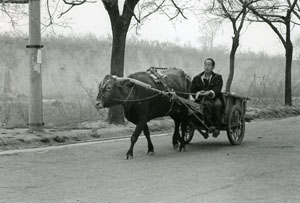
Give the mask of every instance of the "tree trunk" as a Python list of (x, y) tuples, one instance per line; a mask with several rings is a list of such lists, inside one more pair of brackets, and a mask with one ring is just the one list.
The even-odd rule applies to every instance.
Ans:
[(233, 38), (231, 51), (230, 53), (230, 57), (229, 74), (227, 80), (226, 87), (225, 91), (228, 92), (230, 92), (231, 87), (234, 75), (235, 60), (235, 56), (237, 49), (239, 45), (239, 35), (235, 35)]
[[(111, 74), (116, 76), (123, 77), (124, 71), (124, 61), (125, 53), (126, 37), (131, 20), (134, 13), (134, 9), (139, 0), (125, 0), (122, 15), (120, 15), (118, 4), (118, 0), (102, 0), (103, 3), (109, 15), (111, 24), (113, 39), (112, 51), (111, 60)], [(117, 106), (109, 109), (108, 116), (108, 122), (116, 124), (123, 124), (125, 123), (123, 110), (123, 106)]]
[[(113, 44), (112, 48), (111, 65), (111, 73), (112, 75), (116, 75), (120, 77), (123, 77), (124, 73), (124, 59), (125, 55), (126, 37), (127, 30), (123, 30), (121, 26), (122, 25), (116, 25), (117, 28), (113, 30)], [(124, 117), (123, 106), (117, 106), (109, 108), (108, 117), (108, 121), (109, 123), (120, 124), (124, 124), (125, 122)]]
[(293, 46), (291, 42), (292, 41), (287, 41), (286, 52), (286, 66), (285, 83), (285, 105), (290, 106), (292, 106), (292, 83), (291, 79), (292, 73), (292, 66), (293, 50)]
[(287, 19), (286, 17), (286, 41), (285, 48), (286, 54), (285, 52), (286, 60), (286, 64), (285, 83), (285, 105), (290, 106), (292, 106), (292, 88), (291, 84), (292, 84), (291, 78), (292, 74), (292, 68), (293, 50), (293, 45), (291, 41), (290, 24), (291, 20), (289, 16)]

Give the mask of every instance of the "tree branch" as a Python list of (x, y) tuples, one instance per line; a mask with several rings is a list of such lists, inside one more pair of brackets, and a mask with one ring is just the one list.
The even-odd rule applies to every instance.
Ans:
[(47, 0), (46, 4), (47, 6), (47, 10), (49, 17), (49, 24), (50, 26), (53, 22), (53, 17), (50, 11), (49, 0)]
[(286, 42), (282, 35), (278, 30), (273, 24), (274, 23), (271, 23), (275, 21), (272, 21), (267, 18), (263, 15), (256, 11), (255, 7), (254, 9), (250, 4), (248, 7), (248, 9), (252, 11), (252, 13), (259, 17), (260, 18), (266, 23), (270, 26), (277, 35), (281, 41), (285, 48), (286, 46)]
[[(127, 8), (131, 13), (137, 22), (140, 23), (140, 21), (135, 14), (133, 9), (128, 5), (127, 1), (126, 0), (124, 6), (128, 7)], [(138, 2), (137, 0), (136, 4)]]
[(29, 0), (0, 0), (0, 3), (5, 4), (5, 3), (20, 4), (25, 4), (29, 3)]
[(293, 21), (291, 21), (292, 23), (299, 26), (300, 24), (300, 23)]
[[(87, 0), (69, 0), (71, 1), (67, 0), (63, 0), (64, 3), (68, 5), (71, 5), (71, 7), (78, 6), (76, 5), (81, 5), (87, 2)], [(68, 10), (70, 10), (69, 8)]]
[(242, 13), (242, 16), (239, 27), (237, 31), (239, 32), (237, 33), (240, 33), (242, 28), (247, 14), (246, 8), (247, 7), (243, 5), (243, 9), (241, 13)]
[(290, 6), (290, 1), (288, 0), (290, 8), (289, 6), (289, 8), (286, 16), (290, 16), (292, 12), (293, 12), (298, 0), (294, 0), (293, 4), (291, 5)]
[(177, 4), (176, 4), (174, 0), (171, 0), (172, 3), (177, 10), (178, 11), (177, 15), (173, 17), (173, 19), (176, 18), (180, 13), (182, 17), (186, 19), (188, 18), (183, 14), (183, 9), (179, 8)]
[(62, 12), (58, 17), (59, 18), (60, 18), (72, 9), (75, 5), (71, 5), (68, 9)]
[(218, 0), (219, 4), (221, 5), (222, 9), (225, 14), (225, 17), (229, 18), (233, 23), (235, 20), (231, 15), (230, 13), (229, 15), (229, 13), (225, 6), (223, 1), (222, 0)]
[(295, 11), (293, 11), (294, 15), (300, 20), (300, 14)]
[[(298, 1), (295, 5), (295, 9), (292, 10), (293, 14), (300, 20), (300, 7), (298, 3)], [(287, 0), (288, 3), (290, 7), (292, 6), (290, 0)], [(298, 23), (292, 22), (294, 23), (298, 25)], [(297, 8), (297, 12), (296, 10)]]
[(165, 0), (163, 0), (158, 6), (155, 2), (154, 4), (156, 5), (156, 9), (155, 9), (144, 16), (141, 20), (144, 20), (145, 19), (154, 13), (161, 9), (161, 8), (165, 2)]

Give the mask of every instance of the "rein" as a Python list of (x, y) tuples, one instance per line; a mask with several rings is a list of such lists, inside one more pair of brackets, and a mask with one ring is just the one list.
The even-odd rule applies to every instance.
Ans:
[[(109, 98), (102, 94), (102, 92), (100, 93), (102, 97), (107, 98), (110, 100), (122, 102), (121, 104), (123, 104), (127, 102), (134, 102), (145, 101), (164, 94), (164, 92), (158, 92), (158, 93), (151, 96), (139, 99), (129, 99), (133, 91), (134, 86), (133, 86), (125, 99)], [(185, 95), (195, 95), (195, 93), (189, 93), (177, 91), (173, 91), (173, 92)], [(148, 88), (149, 87), (145, 87), (144, 84), (142, 84), (136, 83), (137, 82), (136, 80), (135, 84), (142, 87)], [(101, 87), (104, 87), (107, 83), (110, 80), (108, 80), (103, 84), (101, 84)], [(152, 90), (154, 90), (153, 87)], [(151, 85), (150, 88), (151, 90)]]
[[(133, 91), (133, 87), (132, 87), (126, 98), (127, 99), (125, 99), (109, 98), (109, 101), (110, 100), (123, 102), (120, 104), (124, 104), (126, 102), (134, 102), (145, 101), (151, 99), (160, 95), (162, 95), (162, 93), (158, 93), (151, 96), (139, 99), (129, 99)], [(178, 93), (188, 95), (196, 95), (193, 93), (186, 93), (174, 91), (176, 93)], [(101, 91), (101, 96), (105, 98), (107, 98), (106, 96), (102, 94), (102, 93)]]
[[(124, 104), (126, 102), (136, 102), (148, 100), (157, 96), (161, 95), (162, 94), (158, 93), (154, 95), (147, 97), (139, 99), (129, 99), (133, 91), (133, 87), (132, 87), (127, 97), (125, 98), (127, 99), (124, 99), (110, 98), (108, 99), (110, 100), (123, 102), (120, 104)], [(101, 91), (101, 96), (105, 98), (107, 98), (106, 96), (102, 94), (102, 93)]]

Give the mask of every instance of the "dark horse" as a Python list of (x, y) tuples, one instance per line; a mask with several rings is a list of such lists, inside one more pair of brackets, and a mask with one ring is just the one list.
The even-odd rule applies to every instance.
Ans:
[[(148, 87), (150, 87), (165, 91), (164, 85), (160, 82), (156, 83), (147, 72), (138, 72), (130, 75), (126, 78), (120, 78), (110, 75), (106, 75), (99, 86), (99, 92), (97, 98), (96, 108), (100, 109), (101, 108), (110, 107), (121, 104), (123, 105), (126, 119), (136, 125), (136, 127), (131, 137), (131, 145), (126, 155), (127, 159), (133, 157), (133, 148), (141, 132), (143, 131), (147, 139), (148, 145), (148, 154), (154, 154), (154, 148), (150, 136), (150, 134), (147, 122), (155, 118), (166, 116), (170, 116), (175, 122), (175, 127), (172, 144), (177, 148), (179, 140), (179, 151), (185, 151), (185, 145), (183, 136), (186, 128), (188, 117), (188, 111), (185, 106), (178, 103), (165, 94), (161, 94)], [(191, 82), (190, 78), (181, 69), (171, 68), (160, 72), (165, 76), (164, 80), (168, 88), (175, 92), (181, 97), (188, 98), (188, 93), (190, 88)], [(179, 128), (180, 124), (181, 126), (181, 136), (180, 137)]]

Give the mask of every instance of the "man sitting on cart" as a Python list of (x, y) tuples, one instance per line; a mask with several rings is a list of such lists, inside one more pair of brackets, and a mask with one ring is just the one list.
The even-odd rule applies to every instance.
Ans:
[(209, 132), (213, 133), (213, 137), (217, 137), (220, 133), (222, 122), (222, 116), (224, 105), (224, 100), (221, 92), (223, 84), (223, 80), (221, 75), (212, 71), (215, 67), (215, 62), (212, 58), (208, 58), (204, 60), (204, 71), (194, 77), (192, 81), (191, 91), (194, 95), (195, 101), (204, 105), (204, 120), (206, 125), (209, 126)]

